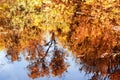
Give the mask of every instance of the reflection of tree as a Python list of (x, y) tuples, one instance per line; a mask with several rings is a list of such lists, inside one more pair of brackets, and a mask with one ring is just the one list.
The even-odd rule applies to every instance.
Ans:
[(114, 75), (115, 73), (113, 72), (115, 72), (119, 69), (120, 69), (119, 65), (120, 67), (120, 57), (117, 57), (120, 56), (120, 54), (118, 55), (115, 57), (114, 55), (109, 56), (105, 58), (93, 59), (95, 58), (91, 59), (87, 58), (88, 57), (84, 58), (81, 58), (81, 60), (83, 64), (83, 65), (80, 69), (80, 71), (85, 70), (86, 74), (93, 73), (94, 74), (91, 79), (92, 80), (94, 80), (103, 79), (101, 80), (105, 79), (105, 80), (111, 77), (108, 75)]
[(45, 56), (46, 58), (43, 46), (38, 43), (36, 42), (38, 41), (33, 41), (31, 40), (30, 44), (27, 49), (28, 55), (26, 56), (26, 60), (29, 61), (30, 64), (28, 65), (28, 69), (30, 72), (29, 77), (34, 78), (36, 78), (46, 76), (49, 74), (49, 69), (45, 61)]
[[(55, 76), (60, 76), (67, 68), (67, 66), (64, 61), (64, 57), (63, 53), (65, 53), (60, 49), (56, 48), (56, 42), (55, 37), (56, 35), (58, 40), (62, 42), (62, 44), (68, 44), (70, 49), (75, 53), (76, 53), (76, 57), (80, 58), (85, 65), (83, 67), (84, 70), (89, 73), (93, 72), (94, 74), (93, 79), (96, 79), (102, 75), (102, 76), (106, 76), (108, 74), (120, 73), (116, 71), (112, 72), (111, 71), (111, 70), (120, 64), (120, 31), (114, 29), (115, 25), (119, 27), (120, 23), (119, 10), (119, 0), (111, 1), (107, 0), (103, 1), (99, 0), (47, 0), (49, 1), (43, 0), (32, 0), (28, 1), (26, 0), (22, 0), (23, 5), (22, 3), (21, 5), (21, 0), (17, 0), (14, 4), (14, 0), (11, 4), (10, 1), (4, 3), (4, 4), (0, 5), (0, 31), (3, 31), (7, 32), (1, 35), (0, 33), (0, 47), (4, 45), (7, 51), (7, 55), (5, 55), (9, 58), (10, 56), (11, 61), (16, 61), (19, 59), (20, 51), (25, 50), (27, 50), (28, 54), (26, 58), (30, 63), (31, 64), (27, 66), (30, 71), (29, 77), (34, 78), (47, 75), (50, 73), (50, 69), (52, 69), (51, 73)], [(44, 45), (44, 41), (42, 36), (41, 36), (46, 29), (49, 33), (51, 31), (52, 35), (51, 40), (47, 43)], [(52, 62), (47, 62), (46, 58), (49, 57), (49, 53), (52, 48), (53, 48), (53, 55), (51, 61)], [(47, 50), (43, 49), (47, 47)], [(110, 78), (113, 79), (113, 77)]]
[(16, 32), (14, 31), (12, 32), (11, 32), (7, 35), (5, 37), (4, 42), (5, 40), (5, 45), (7, 49), (7, 55), (5, 56), (10, 57), (11, 57), (11, 60), (14, 61), (18, 60), (19, 59), (18, 55), (19, 57), (20, 48), (19, 41), (20, 37), (17, 32), (16, 30)]
[(30, 72), (29, 77), (33, 78), (37, 78), (41, 76), (40, 75), (39, 66), (36, 64), (30, 67), (28, 68), (30, 68)]
[(50, 69), (52, 70), (52, 74), (55, 76), (61, 76), (61, 75), (65, 70), (66, 72), (67, 67), (66, 63), (64, 61), (64, 53), (63, 52), (59, 50), (55, 50), (54, 53), (53, 57), (50, 64)]
[(26, 59), (29, 60), (34, 60), (38, 58), (40, 58), (44, 56), (44, 53), (42, 45), (40, 45), (38, 41), (34, 40), (30, 40), (29, 45), (28, 45), (26, 49), (25, 47), (26, 51), (27, 49), (28, 55)]
[(117, 70), (110, 74), (110, 79), (113, 80), (119, 80), (120, 78), (120, 69)]
[(10, 60), (14, 61), (19, 60), (19, 54), (18, 50), (13, 47), (9, 47), (7, 51), (7, 53), (6, 57), (9, 58), (10, 56)]
[[(109, 0), (103, 1), (93, 1), (87, 2), (87, 0), (86, 0), (83, 2), (80, 1), (76, 3), (76, 9), (73, 17), (73, 21), (70, 28), (71, 30), (68, 35), (68, 40), (70, 48), (71, 50), (72, 48), (73, 53), (75, 53), (77, 58), (82, 60), (83, 66), (80, 70), (84, 70), (88, 73), (94, 73), (93, 80), (97, 80), (103, 77), (105, 77), (109, 74), (111, 74), (111, 70), (113, 69), (120, 64), (119, 58), (120, 54), (119, 55), (120, 49), (120, 37), (119, 31), (116, 31), (112, 29), (113, 27), (117, 25), (119, 26), (119, 20), (116, 18), (114, 18), (120, 16), (115, 14), (118, 13), (119, 15), (119, 12), (111, 10), (112, 8), (114, 9), (118, 9), (119, 8), (113, 6), (118, 6), (119, 2), (115, 1), (114, 4), (115, 5), (108, 6), (106, 5), (110, 5), (112, 2), (107, 3), (105, 2)], [(110, 18), (109, 16), (115, 16)], [(106, 10), (111, 9), (108, 11)]]
[[(14, 33), (11, 32), (9, 35), (9, 37), (6, 36), (5, 41), (7, 42), (5, 42), (7, 50), (7, 54), (6, 57), (10, 59), (12, 62), (17, 61), (19, 60), (21, 56), (20, 57), (20, 52), (22, 49), (23, 53), (22, 53), (28, 62), (30, 63), (27, 67), (30, 73), (29, 74), (28, 73), (29, 77), (34, 78), (43, 77), (49, 75), (50, 73), (54, 75), (55, 76), (61, 76), (64, 71), (66, 71), (67, 67), (67, 65), (64, 61), (65, 54), (63, 49), (58, 48), (57, 43), (55, 39), (55, 35), (53, 31), (52, 33), (51, 40), (48, 42), (43, 44), (42, 41), (42, 40), (33, 39), (31, 36), (30, 39), (26, 36), (26, 40), (25, 38), (22, 38), (22, 34)], [(50, 62), (48, 62), (47, 57), (50, 58), (49, 53), (50, 55), (50, 51), (52, 55), (53, 54)], [(25, 40), (24, 43), (25, 44), (21, 44), (21, 40)], [(23, 54), (26, 54), (26, 53), (23, 52), (26, 51), (27, 51), (27, 55), (27, 56)], [(26, 34), (25, 35), (29, 34), (26, 30)], [(18, 36), (19, 34), (19, 38)]]
[[(6, 45), (4, 45), (6, 49), (8, 54), (7, 55), (7, 56), (11, 56), (12, 60), (13, 61), (17, 60), (18, 56), (19, 56), (20, 52), (21, 51), (25, 49), (29, 49), (29, 48), (33, 50), (33, 51), (29, 53), (35, 55), (34, 52), (35, 52), (35, 48), (37, 47), (39, 43), (41, 43), (40, 37), (41, 39), (41, 33), (38, 29), (38, 28), (33, 29), (33, 30), (30, 34), (28, 29), (27, 31), (26, 28), (22, 30), (24, 30), (24, 32), (20, 32), (19, 30), (15, 30), (11, 29), (7, 31), (9, 32), (5, 35), (4, 34), (3, 41), (4, 39), (3, 43)], [(38, 54), (40, 55), (40, 51)]]
[[(64, 71), (66, 71), (67, 67), (67, 65), (64, 61), (64, 56), (65, 58), (64, 54), (64, 50), (63, 52), (62, 50), (57, 48), (54, 34), (53, 32), (52, 35), (50, 42), (46, 43), (45, 46), (46, 47), (48, 47), (46, 51), (44, 51), (44, 48), (42, 46), (38, 45), (30, 45), (33, 47), (29, 48), (28, 52), (28, 56), (27, 59), (30, 63), (30, 65), (28, 65), (28, 68), (30, 72), (29, 77), (33, 78), (42, 77), (49, 75), (50, 71), (54, 76), (61, 76)], [(46, 58), (49, 57), (50, 57), (49, 54), (50, 48), (53, 48), (52, 53), (53, 52), (52, 58), (50, 62), (48, 62)], [(53, 44), (53, 47), (52, 46)]]
[(55, 50), (53, 56), (51, 57), (53, 57), (51, 61), (49, 62), (47, 62), (46, 58), (47, 56), (43, 58), (44, 57), (40, 58), (42, 59), (38, 58), (37, 59), (30, 62), (30, 65), (28, 65), (28, 68), (30, 72), (29, 75), (29, 77), (34, 78), (43, 77), (49, 75), (51, 71), (51, 75), (52, 74), (55, 76), (60, 76), (64, 73), (62, 72), (65, 72), (67, 68), (67, 65), (64, 61), (64, 54), (60, 52), (62, 51), (58, 50)]
[(28, 64), (28, 68), (30, 72), (29, 77), (33, 78), (37, 78), (42, 77), (49, 75), (49, 69), (45, 62), (44, 63), (44, 58), (43, 61), (37, 61), (33, 63), (32, 62), (29, 66)]

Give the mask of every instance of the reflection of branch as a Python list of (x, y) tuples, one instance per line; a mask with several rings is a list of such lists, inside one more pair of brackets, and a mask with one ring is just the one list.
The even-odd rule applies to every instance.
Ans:
[(43, 46), (48, 46), (47, 51), (46, 49), (45, 56), (44, 54), (42, 58), (37, 60), (38, 63), (45, 63), (45, 61), (44, 60), (48, 53), (48, 52), (50, 49), (53, 43), (55, 47), (56, 41), (55, 42), (55, 37), (54, 33), (52, 33), (51, 40)]
[(44, 46), (48, 46), (50, 42), (51, 44), (51, 42), (50, 40), (49, 42), (44, 45)]
[[(51, 41), (50, 41), (45, 45), (49, 45), (49, 46), (46, 52), (44, 57), (47, 56), (49, 50), (52, 45), (52, 44), (56, 44), (55, 37), (54, 31), (53, 33), (52, 31)], [(50, 42), (50, 46), (49, 44)]]
[(45, 54), (45, 57), (47, 55), (49, 50), (52, 45), (52, 41), (51, 41), (49, 46)]

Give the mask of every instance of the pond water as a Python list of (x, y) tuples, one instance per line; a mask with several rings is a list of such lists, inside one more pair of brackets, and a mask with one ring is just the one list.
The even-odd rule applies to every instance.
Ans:
[[(88, 61), (92, 63), (85, 63), (80, 60), (75, 60), (77, 59), (73, 56), (72, 52), (68, 52), (70, 53), (66, 55), (65, 56), (63, 61), (65, 62), (60, 62), (59, 60), (55, 60), (58, 61), (57, 63), (55, 62), (56, 63), (52, 62), (58, 66), (53, 65), (56, 66), (52, 68), (51, 67), (50, 62), (54, 61), (49, 59), (51, 59), (51, 52), (49, 55), (46, 59), (46, 62), (47, 60), (49, 65), (48, 65), (45, 67), (40, 67), (41, 63), (35, 61), (26, 60), (25, 57), (27, 55), (27, 52), (25, 53), (26, 55), (23, 55), (23, 53), (22, 51), (19, 56), (20, 58), (19, 60), (13, 61), (12, 62), (11, 57), (7, 57), (6, 55), (8, 55), (6, 51), (7, 50), (1, 50), (0, 53), (0, 80), (108, 80), (110, 79), (110, 75), (115, 73), (114, 77), (117, 76), (119, 77), (111, 80), (119, 80), (120, 74), (120, 70), (119, 72), (120, 66), (118, 63), (117, 67), (113, 67), (110, 71), (112, 71), (108, 73), (108, 65), (104, 64), (107, 62), (103, 60), (101, 62), (103, 63), (99, 63), (99, 61), (96, 61), (97, 64), (96, 65), (92, 65), (95, 64), (91, 61)], [(44, 70), (47, 70), (51, 72), (47, 73), (46, 73)], [(57, 67), (57, 69), (52, 69), (56, 67)], [(48, 67), (50, 69), (45, 69)], [(43, 72), (39, 72), (42, 71), (43, 68)], [(59, 57), (61, 57), (60, 54)], [(112, 66), (112, 65), (113, 64), (109, 65)], [(56, 57), (59, 59), (57, 56)], [(59, 63), (61, 64), (56, 64)], [(107, 73), (106, 71), (107, 69)], [(102, 62), (103, 61), (105, 62)], [(118, 72), (115, 72), (116, 71)]]
[[(16, 42), (11, 42), (7, 48), (2, 48), (4, 49), (0, 50), (0, 80), (119, 80), (120, 78), (120, 57), (119, 48), (117, 47), (115, 48), (116, 52), (117, 53), (108, 54), (110, 53), (103, 53), (101, 56), (97, 57), (96, 58), (96, 53), (89, 53), (89, 55), (83, 55), (75, 54), (70, 50), (68, 50), (66, 46), (66, 48), (64, 48), (53, 40), (51, 40), (51, 38), (49, 34), (46, 34), (46, 43), (43, 45), (38, 42), (40, 41), (32, 40), (33, 39), (30, 40), (28, 46), (24, 45), (25, 49), (24, 47), (21, 51), (21, 47), (19, 47), (19, 44), (14, 43)], [(11, 45), (12, 43), (12, 47)]]
[[(29, 66), (29, 61), (26, 61), (23, 55), (19, 55), (21, 56), (21, 60), (20, 61), (10, 62), (12, 61), (7, 58), (6, 57), (6, 50), (2, 50), (1, 52), (0, 50), (0, 80), (32, 80), (32, 78), (31, 78), (28, 76), (29, 72), (27, 68), (28, 64)], [(44, 77), (36, 78), (33, 80), (88, 80), (92, 75), (93, 74), (88, 74), (87, 76), (85, 71), (79, 71), (79, 68), (83, 65), (81, 64), (76, 63), (76, 61), (74, 57), (73, 58), (72, 54), (69, 54), (69, 56), (65, 58), (67, 58), (66, 62), (70, 65), (66, 68), (68, 69), (62, 73), (61, 72), (61, 76), (52, 76), (51, 74), (49, 75), (45, 75)]]

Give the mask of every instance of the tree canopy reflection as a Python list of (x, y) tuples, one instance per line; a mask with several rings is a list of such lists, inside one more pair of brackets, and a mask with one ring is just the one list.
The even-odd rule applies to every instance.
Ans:
[[(11, 35), (10, 40), (11, 40), (10, 44), (8, 42), (4, 43), (7, 44), (6, 49), (7, 49), (7, 53), (6, 57), (13, 62), (15, 61), (19, 61), (20, 60), (20, 51), (22, 51), (21, 54), (25, 55), (25, 59), (29, 62), (29, 66), (28, 64), (27, 68), (29, 71), (28, 77), (29, 76), (31, 78), (37, 78), (47, 76), (51, 75), (50, 74), (50, 73), (54, 76), (59, 76), (59, 77), (66, 71), (67, 71), (68, 64), (64, 61), (65, 59), (65, 51), (61, 48), (59, 48), (56, 42), (55, 38), (54, 33), (52, 33), (51, 40), (48, 42), (47, 42), (43, 40), (43, 44), (42, 41), (42, 40), (29, 39), (27, 42), (27, 44), (23, 46), (19, 45), (19, 40), (18, 38), (14, 38), (18, 40), (17, 44), (14, 40), (13, 43), (11, 39), (15, 36), (10, 34)], [(49, 61), (48, 62), (46, 58), (50, 58), (51, 60)], [(52, 54), (51, 58), (50, 55), (50, 54)]]
[[(81, 66), (80, 71), (84, 70), (87, 74), (94, 73), (90, 80), (106, 79), (108, 78), (112, 80), (119, 80), (120, 68), (120, 12), (119, 7), (120, 1), (118, 0), (104, 0), (106, 1), (98, 0), (30, 0), (32, 1), (24, 0), (17, 0), (16, 2), (7, 0), (2, 0), (0, 3), (0, 49), (6, 49), (7, 53), (6, 57), (12, 61), (10, 62), (18, 61), (21, 59), (20, 55), (23, 54), (26, 60), (30, 63), (27, 67), (29, 71), (28, 77), (33, 78), (48, 76), (51, 74), (54, 76), (61, 76), (65, 72), (67, 72), (68, 64), (70, 64), (65, 62), (65, 58), (67, 53), (63, 48), (68, 48), (68, 50), (72, 51), (73, 55), (75, 55), (78, 62), (82, 63), (82, 68)], [(50, 37), (49, 42), (46, 37), (47, 33), (48, 33)]]

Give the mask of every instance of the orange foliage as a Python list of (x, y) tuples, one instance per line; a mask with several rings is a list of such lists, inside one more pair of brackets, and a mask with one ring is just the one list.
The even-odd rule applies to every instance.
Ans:
[[(100, 58), (101, 55), (105, 53), (113, 53), (113, 48), (116, 46), (120, 46), (120, 45), (118, 45), (120, 37), (119, 39), (119, 37), (120, 35), (116, 35), (116, 30), (115, 32), (112, 28), (116, 25), (112, 24), (115, 23), (110, 21), (114, 19), (113, 17), (111, 18), (109, 17), (111, 13), (114, 13), (110, 16), (112, 16), (120, 12), (112, 12), (114, 11), (107, 12), (103, 10), (105, 8), (100, 4), (102, 3), (98, 2), (94, 4), (87, 4), (84, 2), (79, 3), (81, 4), (77, 4), (76, 11), (73, 18), (73, 23), (71, 25), (71, 30), (68, 35), (68, 40), (70, 47), (75, 54), (76, 52), (76, 56), (83, 55), (86, 57), (91, 57)], [(116, 1), (115, 4), (117, 4)], [(118, 31), (117, 34), (119, 33)], [(114, 5), (113, 6), (114, 8)]]
[(120, 78), (120, 70), (117, 70), (111, 74), (110, 75), (110, 80), (119, 80)]
[(55, 49), (53, 58), (50, 64), (50, 67), (52, 71), (53, 76), (61, 76), (63, 72), (65, 72), (67, 69), (67, 65), (64, 61), (64, 54), (62, 53), (60, 52), (62, 51), (56, 50)]
[[(119, 80), (119, 70), (117, 70), (112, 73), (110, 72), (112, 69), (120, 64), (120, 15), (119, 0), (101, 0), (53, 0), (47, 1), (43, 0), (39, 0), (39, 2), (34, 3), (34, 0), (28, 1), (23, 0), (24, 5), (23, 3), (22, 5), (19, 0), (18, 1), (14, 3), (14, 0), (10, 1), (11, 0), (1, 0), (0, 3), (0, 49), (6, 48), (7, 52), (7, 53), (6, 57), (10, 58), (12, 62), (15, 61), (19, 60), (20, 51), (27, 50), (28, 55), (24, 58), (31, 63), (28, 67), (29, 71), (30, 71), (29, 76), (30, 77), (34, 79), (34, 78), (43, 77), (50, 74), (50, 70), (48, 69), (51, 69), (51, 74), (53, 74), (53, 76), (60, 76), (66, 71), (68, 66), (65, 62), (64, 60), (65, 56), (63, 51), (56, 48), (59, 44), (57, 43), (62, 43), (64, 48), (64, 46), (69, 47), (70, 51), (71, 49), (74, 55), (74, 52), (77, 58), (77, 59), (81, 59), (82, 63), (84, 64), (82, 68), (79, 70), (84, 70), (88, 73), (95, 73), (92, 78), (97, 80), (99, 76), (106, 76), (110, 73), (110, 79), (113, 80)], [(46, 57), (50, 55), (48, 55), (50, 48), (52, 47), (54, 48), (52, 52), (54, 52), (53, 56), (50, 63), (46, 62)], [(51, 34), (52, 34), (51, 40), (47, 43), (45, 39), (43, 38), (43, 34), (47, 32)], [(43, 48), (47, 46), (48, 47), (46, 51)], [(113, 76), (116, 75), (116, 77)]]

